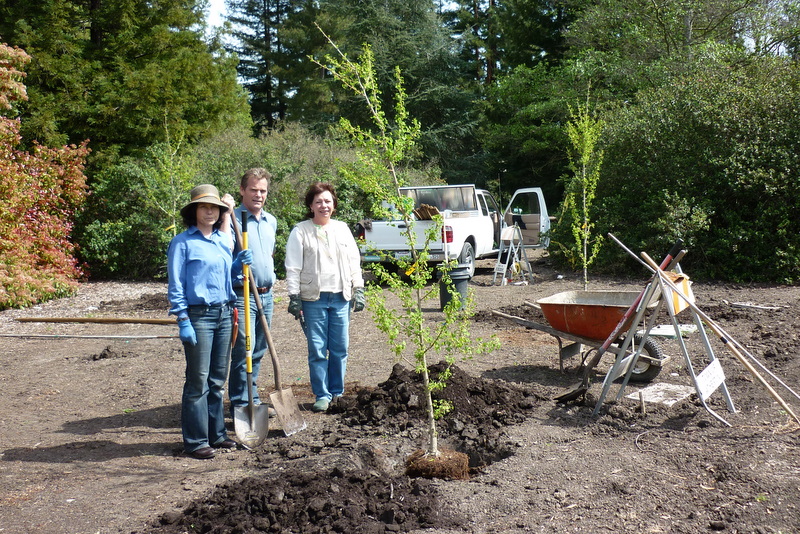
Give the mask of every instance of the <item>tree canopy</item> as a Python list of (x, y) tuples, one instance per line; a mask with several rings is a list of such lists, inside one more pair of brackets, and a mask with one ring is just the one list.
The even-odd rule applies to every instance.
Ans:
[(82, 1), (72, 0), (43, 0), (39, 2), (0, 1), (0, 38), (12, 45), (25, 49), (32, 59), (28, 72), (29, 102), (20, 108), (24, 119), (22, 130), (25, 141), (35, 140), (53, 146), (89, 140), (96, 156), (118, 153), (131, 153), (166, 139), (168, 132), (179, 133), (194, 141), (247, 115), (246, 95), (236, 81), (235, 59), (205, 41), (203, 12), (195, 0), (166, 0), (154, 3), (125, 0)]

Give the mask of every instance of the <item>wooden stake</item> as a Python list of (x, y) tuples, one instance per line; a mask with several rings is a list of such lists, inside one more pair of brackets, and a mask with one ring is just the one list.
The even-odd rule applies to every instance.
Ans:
[(19, 317), (15, 319), (19, 322), (38, 322), (61, 323), (90, 323), (113, 324), (145, 324), (168, 325), (176, 325), (175, 319), (164, 319), (125, 317), (120, 318), (114, 317)]
[(77, 339), (174, 339), (180, 337), (176, 335), (76, 335), (44, 334), (0, 334), (0, 337), (38, 339), (64, 339), (68, 338)]

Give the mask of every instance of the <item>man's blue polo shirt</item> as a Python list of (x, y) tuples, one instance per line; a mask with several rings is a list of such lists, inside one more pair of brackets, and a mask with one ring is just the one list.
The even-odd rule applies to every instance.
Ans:
[[(242, 213), (246, 211), (248, 248), (252, 251), (253, 261), (250, 267), (258, 287), (270, 287), (274, 285), (276, 278), (274, 267), (274, 255), (277, 226), (277, 219), (271, 214), (262, 210), (258, 219), (248, 212), (244, 206), (239, 206), (235, 211), (235, 215), (241, 226)], [(234, 287), (242, 287), (242, 281), (240, 276), (234, 282)], [(235, 242), (234, 256), (241, 250), (241, 244)], [(235, 241), (235, 233), (232, 229), (232, 235)]]

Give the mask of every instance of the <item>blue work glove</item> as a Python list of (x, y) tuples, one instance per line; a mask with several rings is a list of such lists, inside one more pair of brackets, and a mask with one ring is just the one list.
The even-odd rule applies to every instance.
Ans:
[(251, 265), (253, 259), (252, 250), (246, 249), (239, 252), (233, 262), (232, 267), (233, 272), (241, 272), (242, 268), (242, 265)]
[(363, 287), (359, 287), (354, 290), (353, 303), (353, 312), (359, 312), (365, 309), (366, 302), (365, 293)]
[(179, 329), (179, 336), (182, 342), (190, 344), (191, 346), (195, 346), (197, 342), (196, 337), (195, 331), (191, 323), (188, 319), (178, 321)]
[(302, 313), (302, 303), (300, 295), (289, 295), (290, 301), (288, 307), (288, 312), (293, 315), (295, 319), (299, 319)]

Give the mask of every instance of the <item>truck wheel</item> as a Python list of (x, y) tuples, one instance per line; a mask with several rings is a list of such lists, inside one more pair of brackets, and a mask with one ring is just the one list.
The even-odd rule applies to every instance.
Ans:
[[(631, 374), (630, 381), (640, 383), (649, 382), (656, 378), (660, 372), (662, 368), (661, 366), (653, 365), (646, 361), (639, 359)], [(659, 345), (654, 338), (648, 337), (644, 345), (643, 352), (653, 359), (659, 360), (663, 360), (664, 356)], [(641, 343), (641, 336), (635, 336), (635, 343)]]
[(459, 264), (468, 266), (468, 271), (470, 280), (474, 276), (475, 272), (475, 255), (473, 245), (469, 242), (465, 242), (465, 243), (459, 256), (458, 259)]

